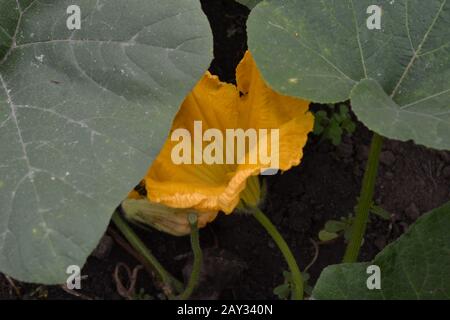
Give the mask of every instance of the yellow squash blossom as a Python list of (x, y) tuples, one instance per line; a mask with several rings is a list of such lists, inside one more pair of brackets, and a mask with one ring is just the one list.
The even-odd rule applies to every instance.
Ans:
[[(172, 208), (195, 210), (199, 215), (199, 223), (201, 227), (214, 219), (220, 210), (228, 214), (235, 209), (240, 200), (240, 194), (246, 187), (248, 178), (259, 175), (261, 171), (269, 166), (258, 159), (252, 165), (249, 160), (249, 150), (246, 150), (245, 163), (241, 164), (175, 164), (172, 157), (173, 151), (179, 145), (179, 141), (172, 141), (171, 136), (176, 129), (186, 129), (193, 137), (196, 133), (194, 123), (201, 121), (203, 130), (218, 129), (225, 137), (227, 129), (268, 129), (279, 129), (278, 168), (283, 172), (300, 163), (308, 133), (313, 130), (314, 117), (308, 110), (309, 102), (278, 94), (266, 85), (250, 53), (247, 52), (237, 68), (236, 74), (237, 86), (222, 82), (216, 77), (207, 72), (184, 101), (173, 122), (171, 132), (160, 153), (153, 163), (144, 179), (148, 198), (152, 204), (159, 204)], [(273, 153), (270, 143), (258, 141), (258, 148), (266, 149), (267, 154)], [(205, 148), (210, 142), (203, 141), (201, 147)], [(196, 152), (193, 144), (192, 155)], [(224, 151), (224, 159), (229, 150)], [(183, 214), (184, 222), (187, 215)]]

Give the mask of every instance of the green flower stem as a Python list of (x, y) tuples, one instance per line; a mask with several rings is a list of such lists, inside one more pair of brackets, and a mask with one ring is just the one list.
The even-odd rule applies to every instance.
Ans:
[(255, 207), (251, 207), (254, 216), (267, 231), (275, 242), (279, 248), (283, 255), (289, 267), (291, 272), (293, 285), (292, 292), (292, 300), (303, 300), (303, 281), (302, 276), (300, 270), (292, 253), (287, 244), (281, 235), (276, 228), (261, 210)]
[(113, 214), (112, 220), (116, 226), (125, 237), (135, 250), (137, 250), (154, 269), (156, 271), (157, 275), (163, 283), (168, 285), (174, 289), (178, 293), (183, 291), (183, 284), (168, 272), (164, 268), (140, 239), (124, 219), (123, 219), (118, 211)]
[(356, 213), (352, 228), (350, 240), (347, 246), (343, 261), (345, 263), (352, 263), (357, 261), (365, 232), (369, 216), (369, 212), (372, 205), (379, 164), (379, 158), (383, 143), (383, 138), (376, 133), (373, 134), (369, 156), (363, 180), (362, 188), (356, 209)]
[(191, 228), (191, 245), (194, 255), (194, 259), (193, 268), (187, 286), (185, 290), (178, 298), (180, 300), (187, 300), (191, 296), (198, 284), (200, 278), (201, 268), (203, 261), (203, 257), (199, 239), (198, 219), (196, 214), (190, 214), (188, 217)]
[(258, 176), (252, 176), (247, 179), (247, 184), (245, 189), (241, 192), (240, 196), (243, 203), (247, 206), (248, 206), (252, 207), (257, 206), (261, 199), (261, 187), (260, 185)]

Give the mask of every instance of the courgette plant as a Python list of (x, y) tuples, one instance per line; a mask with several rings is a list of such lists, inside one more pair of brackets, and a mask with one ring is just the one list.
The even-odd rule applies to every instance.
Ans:
[[(103, 234), (117, 205), (140, 180), (165, 141), (173, 118), (183, 100), (207, 68), (212, 58), (212, 37), (210, 27), (197, 0), (0, 0), (0, 271), (22, 281), (52, 284), (65, 283), (67, 265), (82, 265)], [(425, 215), (400, 239), (383, 250), (372, 262), (356, 263), (372, 204), (380, 153), (384, 137), (405, 141), (412, 140), (427, 147), (444, 150), (450, 150), (450, 0), (377, 0), (382, 10), (382, 28), (373, 30), (366, 27), (367, 7), (375, 5), (372, 0), (274, 0), (268, 1), (238, 0), (253, 9), (248, 23), (249, 46), (267, 82), (281, 93), (320, 103), (337, 103), (350, 100), (356, 116), (374, 132), (367, 167), (343, 264), (326, 268), (311, 295), (317, 299), (344, 298), (450, 298), (450, 203)], [(195, 261), (191, 277), (186, 288), (161, 266), (117, 212), (112, 220), (136, 249), (155, 269), (165, 284), (175, 287), (178, 299), (188, 299), (198, 282), (202, 255), (199, 244), (198, 215), (190, 214), (191, 239)], [(293, 255), (276, 229), (255, 205), (253, 214), (266, 228), (281, 248), (291, 270), (293, 298), (303, 297), (303, 280)], [(384, 284), (379, 290), (368, 291), (365, 285), (368, 267), (374, 265), (382, 269)], [(67, 22), (70, 7), (79, 7), (81, 16), (79, 27), (71, 28)]]
[[(385, 137), (402, 141), (413, 140), (418, 144), (441, 150), (450, 150), (450, 0), (423, 1), (419, 0), (340, 0), (328, 1), (306, 0), (272, 0), (260, 2), (252, 11), (248, 23), (249, 47), (266, 81), (279, 92), (320, 103), (336, 103), (349, 100), (356, 115), (373, 133), (369, 157), (356, 210), (355, 219), (343, 263), (353, 263), (357, 261), (373, 198), (381, 148)], [(442, 228), (450, 229), (450, 209), (447, 205), (421, 219), (409, 234), (405, 236), (374, 259), (382, 265), (390, 288), (370, 294), (360, 292), (366, 288), (361, 279), (368, 278), (361, 265), (330, 266), (320, 278), (313, 296), (320, 298), (353, 298), (357, 297), (386, 298), (450, 298), (450, 237)], [(369, 7), (376, 5), (381, 9), (381, 29), (368, 28)], [(398, 287), (398, 294), (391, 289)], [(357, 284), (362, 287), (354, 291)]]

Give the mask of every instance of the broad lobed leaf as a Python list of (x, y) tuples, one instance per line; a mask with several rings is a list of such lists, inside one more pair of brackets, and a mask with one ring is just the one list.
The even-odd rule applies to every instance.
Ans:
[[(64, 282), (67, 276), (65, 272), (68, 265), (82, 265), (101, 237), (115, 208), (145, 173), (152, 160), (158, 153), (168, 133), (172, 119), (184, 98), (207, 68), (212, 57), (212, 38), (210, 28), (197, 0), (19, 0), (0, 0), (0, 271), (22, 281), (51, 284)], [(79, 5), (82, 13), (82, 30), (70, 31), (66, 26), (68, 5)]]
[[(249, 46), (266, 80), (277, 90), (283, 93), (322, 103), (334, 103), (352, 98), (353, 111), (371, 129), (390, 138), (404, 140), (414, 139), (416, 143), (439, 149), (450, 149), (450, 0), (380, 0), (376, 4), (382, 8), (382, 30), (369, 30), (366, 22), (369, 16), (366, 9), (374, 3), (369, 0), (342, 0), (328, 1), (306, 0), (274, 0), (261, 2), (251, 13), (248, 24)], [(367, 86), (368, 82), (359, 85), (360, 81), (370, 79), (379, 84)], [(382, 102), (389, 104), (381, 106), (375, 104)], [(373, 100), (374, 95), (379, 99)]]
[[(316, 284), (313, 293), (314, 299), (388, 299), (450, 299), (450, 232), (450, 203), (445, 205), (426, 214), (417, 220), (410, 230), (393, 243), (380, 252), (372, 262), (334, 265), (325, 268)], [(380, 267), (381, 275), (381, 289), (369, 290), (366, 283), (369, 276), (366, 271), (368, 265), (375, 265)]]

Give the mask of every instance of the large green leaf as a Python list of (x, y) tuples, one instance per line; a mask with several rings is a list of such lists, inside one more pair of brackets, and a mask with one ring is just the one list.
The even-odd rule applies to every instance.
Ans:
[[(331, 1), (303, 0), (275, 0), (262, 2), (251, 13), (248, 24), (249, 36), (249, 46), (265, 78), (271, 86), (283, 93), (323, 103), (334, 103), (352, 98), (353, 109), (359, 118), (371, 129), (387, 137), (402, 140), (414, 139), (417, 143), (439, 149), (450, 149), (450, 0), (381, 0), (376, 2), (382, 9), (381, 30), (369, 30), (366, 22), (370, 15), (366, 9), (375, 2), (368, 0), (337, 0)], [(372, 79), (371, 85), (366, 81), (357, 89), (360, 80)], [(383, 106), (376, 103), (388, 103)]]
[[(322, 273), (313, 292), (313, 298), (318, 299), (450, 299), (450, 202), (442, 207), (423, 216), (413, 225), (409, 231), (392, 244), (388, 246), (370, 263), (341, 264), (327, 267)], [(369, 276), (366, 269), (370, 264), (379, 266), (381, 273), (381, 289), (368, 290), (366, 283)]]
[[(212, 54), (212, 38), (209, 25), (198, 0), (0, 0), (0, 270), (19, 280), (51, 284), (65, 282), (67, 265), (82, 265), (104, 232), (114, 209), (144, 174), (167, 136), (172, 119), (182, 101), (209, 65)], [(82, 15), (81, 30), (70, 31), (66, 26), (68, 5), (79, 5)]]

